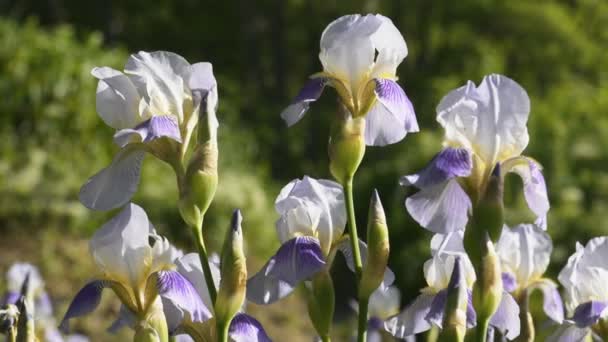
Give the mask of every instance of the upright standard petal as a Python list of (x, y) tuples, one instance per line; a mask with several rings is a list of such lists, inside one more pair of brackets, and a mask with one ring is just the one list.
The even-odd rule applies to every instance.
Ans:
[(445, 128), (445, 137), (448, 144), (464, 147), (474, 151), (486, 165), (494, 165), (497, 161), (501, 161), (520, 154), (527, 145), (529, 139), (526, 125), (530, 109), (530, 102), (526, 91), (514, 81), (504, 76), (494, 74), (484, 77), (478, 88), (471, 80), (464, 86), (450, 92), (441, 101), (437, 108), (437, 121)]
[(520, 333), (519, 307), (517, 303), (509, 293), (503, 292), (502, 298), (498, 308), (490, 320), (490, 325), (493, 327), (509, 340), (515, 339)]
[(130, 143), (139, 142), (147, 143), (163, 137), (171, 139), (179, 143), (182, 143), (180, 130), (175, 118), (169, 115), (161, 115), (159, 116), (154, 116), (132, 129), (123, 129), (117, 132), (114, 136), (115, 143), (121, 147), (123, 147)]
[(143, 120), (138, 110), (140, 98), (136, 88), (128, 77), (121, 72), (108, 67), (96, 67), (90, 73), (99, 80), (97, 88), (96, 105), (97, 112), (103, 121), (109, 126), (116, 129), (132, 128)]
[(372, 37), (372, 42), (377, 53), (374, 67), (372, 73), (372, 77), (376, 77), (380, 78), (389, 75), (395, 75), (397, 66), (401, 63), (408, 53), (408, 49), (405, 40), (397, 28), (390, 19), (377, 13), (375, 16), (383, 22), (380, 27)]
[(456, 177), (465, 177), (470, 175), (472, 167), (472, 157), (468, 150), (461, 148), (446, 148), (438, 153), (424, 169), (418, 173), (401, 177), (400, 181), (400, 185), (405, 186), (414, 186), (419, 189), (423, 189), (435, 185), (439, 184)]
[(37, 294), (44, 290), (44, 282), (38, 270), (34, 265), (27, 263), (14, 263), (9, 269), (6, 274), (7, 288), (10, 293), (14, 293), (19, 296), (26, 278), (28, 278), (29, 284), (30, 295)]
[(229, 329), (229, 335), (232, 342), (270, 342), (272, 341), (263, 328), (260, 322), (251, 316), (243, 313), (238, 313), (231, 322)]
[(88, 314), (95, 310), (100, 303), (102, 291), (104, 288), (109, 286), (109, 283), (104, 281), (97, 280), (89, 283), (82, 288), (76, 295), (69, 306), (67, 311), (60, 325), (60, 330), (64, 333), (69, 333), (69, 320), (78, 317)]
[(375, 94), (377, 101), (366, 115), (365, 138), (366, 144), (370, 146), (382, 146), (395, 143), (400, 141), (405, 137), (408, 132), (416, 132), (419, 130), (413, 106), (403, 90), (395, 81), (387, 79), (376, 79)]
[(212, 90), (217, 87), (217, 82), (214, 76), (212, 64), (207, 62), (201, 62), (190, 65), (190, 69), (189, 76), (187, 80), (187, 84), (191, 91), (195, 91), (196, 90), (204, 92), (208, 92)]
[(284, 243), (277, 252), (264, 266), (258, 273), (248, 280), (247, 287), (247, 299), (258, 304), (270, 304), (290, 294), (298, 283), (309, 278), (323, 268), (326, 264), (318, 240), (311, 237), (298, 237)]
[(289, 127), (298, 122), (304, 115), (309, 108), (311, 103), (316, 101), (320, 97), (327, 82), (325, 78), (320, 77), (309, 79), (292, 102), (288, 107), (284, 109), (280, 115), (287, 125)]
[(141, 167), (145, 154), (140, 145), (132, 145), (124, 148), (115, 156), (111, 164), (90, 178), (80, 189), (79, 198), (82, 204), (90, 209), (104, 211), (120, 207), (126, 204), (132, 197), (137, 190), (140, 178)]
[(525, 288), (541, 277), (548, 267), (552, 250), (552, 242), (550, 236), (540, 228), (535, 225), (529, 224), (521, 224), (513, 228), (504, 226), (498, 242), (496, 245), (496, 251), (500, 258), (503, 270), (515, 276), (518, 286)]
[(89, 244), (90, 252), (96, 263), (101, 269), (105, 277), (129, 285), (143, 284), (144, 270), (148, 263), (147, 258), (151, 256), (151, 250), (149, 244), (149, 234), (150, 224), (144, 209), (132, 203), (124, 207), (122, 211), (99, 229), (92, 237)]
[(471, 202), (469, 197), (454, 178), (435, 185), (427, 187), (406, 199), (405, 205), (410, 215), (423, 227), (433, 232), (444, 234), (460, 230), (465, 228), (468, 221), (468, 215), (471, 208)]
[(390, 334), (398, 338), (404, 338), (429, 330), (431, 327), (431, 323), (426, 318), (430, 311), (435, 295), (423, 293), (416, 298), (408, 307), (398, 315), (397, 315), (385, 321), (384, 327)]
[(175, 271), (160, 271), (156, 273), (156, 279), (158, 292), (162, 299), (163, 308), (167, 321), (169, 331), (175, 331), (184, 319), (193, 322), (202, 322), (212, 317), (211, 311), (205, 305), (191, 282), (179, 273)]

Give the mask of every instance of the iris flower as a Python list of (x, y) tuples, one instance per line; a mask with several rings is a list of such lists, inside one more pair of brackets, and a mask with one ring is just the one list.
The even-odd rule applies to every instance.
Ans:
[(566, 307), (569, 317), (562, 325), (548, 340), (552, 341), (569, 342), (584, 341), (597, 327), (599, 332), (604, 331), (601, 338), (606, 338), (605, 332), (606, 320), (608, 316), (608, 291), (605, 290), (608, 283), (608, 236), (593, 238), (584, 247), (578, 242), (576, 246), (576, 251), (568, 260), (567, 265), (563, 268), (558, 277), (559, 282), (564, 286)]
[(445, 130), (444, 149), (433, 158), (428, 166), (418, 173), (402, 177), (400, 183), (404, 186), (413, 186), (421, 190), (407, 199), (405, 205), (411, 216), (423, 227), (433, 232), (444, 234), (465, 228), (468, 221), (468, 215), (486, 189), (493, 170), (500, 170), (500, 177), (509, 172), (514, 172), (522, 178), (525, 198), (528, 206), (537, 218), (536, 223), (546, 229), (546, 215), (549, 209), (546, 186), (540, 165), (532, 159), (521, 155), (528, 143), (529, 138), (526, 125), (530, 109), (530, 102), (526, 91), (514, 81), (502, 75), (492, 74), (484, 78), (479, 86), (470, 81), (465, 85), (450, 92), (443, 98), (437, 108), (437, 120)]
[[(384, 328), (395, 337), (404, 338), (427, 331), (434, 325), (441, 328), (443, 323), (443, 317), (446, 304), (448, 287), (456, 259), (460, 260), (463, 272), (462, 277), (468, 289), (469, 295), (467, 310), (467, 327), (474, 327), (476, 323), (476, 315), (472, 302), (472, 294), (471, 290), (476, 279), (473, 267), (464, 249), (461, 232), (457, 232), (445, 235), (437, 234), (431, 240), (432, 258), (424, 263), (424, 273), (428, 286), (421, 290), (421, 294), (401, 313), (385, 321)], [(507, 339), (511, 340), (518, 336), (520, 331), (519, 310), (517, 304), (511, 295), (505, 292), (497, 310), (490, 320), (490, 326), (501, 332)]]
[[(180, 254), (166, 239), (156, 234), (154, 229), (143, 209), (132, 203), (124, 207), (120, 213), (105, 224), (95, 233), (90, 242), (90, 253), (99, 270), (99, 276), (87, 284), (77, 293), (69, 307), (60, 326), (63, 331), (69, 330), (69, 320), (92, 312), (99, 305), (103, 288), (111, 288), (121, 301), (122, 305), (119, 320), (129, 316), (135, 322), (143, 318), (153, 310), (162, 310), (162, 298), (167, 298), (182, 310), (189, 313), (192, 321), (201, 321), (210, 316), (209, 312), (191, 282), (177, 271), (174, 262)], [(123, 322), (115, 322), (111, 330)]]
[(551, 280), (542, 276), (548, 267), (553, 246), (550, 236), (540, 228), (531, 224), (522, 224), (512, 228), (505, 226), (496, 246), (496, 250), (501, 262), (503, 284), (504, 290), (513, 293), (515, 297), (529, 296), (532, 291), (538, 289), (543, 293), (543, 308), (548, 317), (557, 323), (561, 323), (564, 318), (563, 303), (556, 284)]
[(129, 57), (125, 66), (124, 73), (109, 67), (95, 67), (91, 73), (98, 81), (96, 105), (98, 114), (107, 125), (115, 129), (114, 142), (121, 148), (110, 165), (89, 179), (80, 189), (80, 200), (86, 207), (96, 210), (107, 210), (123, 206), (129, 201), (137, 189), (139, 181), (142, 162), (146, 151), (173, 165), (186, 149), (198, 120), (198, 110), (202, 103), (208, 106), (208, 100), (217, 103), (217, 87), (210, 63), (189, 64), (183, 57), (170, 52), (160, 51), (148, 53), (142, 51)]
[(341, 102), (348, 110), (353, 117), (366, 117), (365, 140), (367, 145), (381, 146), (398, 142), (404, 138), (408, 132), (418, 132), (418, 126), (412, 104), (397, 81), (396, 68), (407, 55), (408, 50), (404, 39), (390, 19), (378, 14), (361, 16), (357, 14), (340, 17), (328, 25), (321, 37), (319, 58), (323, 67), (323, 71), (312, 76), (292, 102), (280, 115), (290, 127), (300, 120), (308, 109), (311, 103), (318, 99), (326, 85), (333, 87), (337, 92)]
[[(328, 180), (317, 180), (306, 176), (301, 180), (297, 179), (291, 182), (282, 189), (275, 202), (275, 207), (280, 216), (276, 224), (277, 233), (282, 245), (258, 273), (248, 280), (247, 289), (247, 299), (257, 304), (270, 304), (290, 294), (299, 283), (308, 279), (332, 262), (336, 250), (343, 252), (350, 270), (354, 270), (350, 241), (342, 236), (346, 222), (346, 213), (342, 188), (338, 183)], [(386, 269), (384, 285), (388, 286), (394, 279), (394, 275)], [(360, 241), (362, 261), (365, 262), (367, 253), (366, 245)]]

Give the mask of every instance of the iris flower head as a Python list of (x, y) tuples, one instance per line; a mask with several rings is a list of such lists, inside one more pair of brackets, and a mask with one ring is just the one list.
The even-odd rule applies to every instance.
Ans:
[(410, 132), (418, 132), (418, 127), (413, 106), (401, 86), (397, 82), (396, 69), (406, 56), (408, 52), (405, 40), (390, 19), (378, 14), (358, 15), (360, 14), (342, 16), (327, 26), (321, 36), (319, 57), (324, 71), (311, 76), (310, 80), (305, 84), (291, 104), (280, 115), (290, 127), (303, 117), (312, 102), (316, 101), (321, 95), (326, 85), (335, 89), (343, 106), (347, 109), (352, 117), (366, 117), (365, 140), (367, 145), (381, 146), (399, 142)]

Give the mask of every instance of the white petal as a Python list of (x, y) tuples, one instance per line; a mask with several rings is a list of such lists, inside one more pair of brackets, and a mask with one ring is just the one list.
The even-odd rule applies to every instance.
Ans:
[(469, 258), (464, 249), (463, 242), (463, 231), (457, 231), (447, 234), (435, 234), (431, 240), (431, 246), (432, 258), (425, 262), (423, 269), (427, 283), (430, 287), (438, 291), (447, 288), (454, 266), (454, 262), (456, 258), (460, 258), (464, 274), (464, 278), (469, 288), (472, 286), (476, 279), (475, 272)]
[(397, 66), (401, 63), (408, 53), (407, 45), (403, 37), (399, 31), (389, 18), (383, 16), (378, 14), (376, 17), (382, 20), (382, 24), (376, 33), (371, 37), (375, 48), (378, 52), (373, 72), (372, 77), (386, 77), (386, 75), (395, 75)]
[(128, 77), (121, 72), (108, 67), (96, 67), (90, 73), (99, 80), (97, 88), (96, 103), (96, 108), (99, 115), (106, 124), (111, 127), (117, 129), (131, 128), (138, 124), (141, 120), (138, 109), (140, 98), (136, 88)]
[(368, 312), (371, 317), (376, 317), (381, 319), (385, 319), (399, 312), (401, 297), (399, 289), (395, 286), (391, 286), (384, 289), (380, 288), (374, 291), (370, 297), (369, 300)]
[(425, 319), (431, 309), (431, 305), (435, 296), (430, 294), (421, 294), (403, 311), (400, 314), (389, 319), (385, 323), (385, 329), (392, 335), (398, 338), (403, 338), (429, 330), (431, 328), (431, 324)]
[[(176, 260), (175, 262), (178, 272), (191, 282), (197, 290), (204, 304), (209, 308), (213, 308), (213, 306), (201, 264), (199, 255), (196, 253), (189, 253)], [(212, 262), (209, 263), (215, 287), (218, 288), (220, 280), (220, 273), (218, 265)]]
[(473, 150), (488, 165), (493, 165), (498, 161), (519, 155), (527, 145), (529, 139), (526, 125), (530, 109), (530, 102), (526, 91), (514, 81), (504, 76), (494, 74), (485, 77), (478, 88), (470, 81), (464, 86), (452, 91), (442, 99), (437, 108), (437, 121), (445, 128), (447, 141)]
[(131, 202), (117, 215), (95, 232), (89, 243), (90, 253), (98, 266), (107, 278), (129, 285), (141, 284), (145, 276), (143, 273), (147, 264), (146, 260), (151, 257), (151, 251), (148, 240), (150, 225), (145, 210)]
[(89, 179), (80, 189), (79, 198), (83, 205), (92, 210), (108, 210), (120, 207), (128, 202), (136, 191), (139, 183), (141, 167), (145, 153), (138, 145), (129, 145), (120, 151), (109, 166), (103, 169)]
[(165, 115), (169, 114), (178, 117), (180, 124), (184, 118), (183, 105), (185, 98), (191, 96), (189, 91), (185, 84), (190, 74), (190, 64), (182, 57), (174, 53), (162, 51), (158, 51), (150, 53), (142, 51), (136, 54), (131, 55), (126, 64), (125, 71), (135, 85), (142, 97), (146, 100), (150, 114), (155, 115)]
[(6, 274), (7, 290), (16, 293), (20, 293), (26, 277), (29, 275), (29, 287), (32, 293), (39, 293), (44, 290), (44, 282), (38, 270), (34, 265), (27, 263), (14, 263), (9, 269)]
[(518, 157), (505, 161), (505, 168), (507, 172), (516, 172), (522, 179), (524, 187), (524, 196), (529, 208), (537, 217), (537, 221), (541, 227), (541, 228), (546, 229), (546, 217), (550, 207), (545, 180), (541, 171), (540, 165), (535, 161), (529, 158), (523, 157)]

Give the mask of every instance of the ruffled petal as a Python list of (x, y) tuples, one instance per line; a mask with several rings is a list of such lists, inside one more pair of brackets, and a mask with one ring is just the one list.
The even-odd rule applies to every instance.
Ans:
[(433, 232), (444, 234), (460, 230), (465, 228), (468, 221), (468, 214), (471, 208), (471, 202), (467, 194), (460, 186), (456, 180), (452, 179), (423, 189), (406, 199), (405, 205), (410, 215), (423, 227)]
[(418, 173), (404, 176), (400, 178), (400, 185), (405, 186), (414, 186), (419, 189), (423, 189), (435, 185), (439, 184), (456, 177), (466, 177), (470, 175), (472, 167), (472, 157), (468, 150), (461, 148), (446, 148), (438, 153), (424, 169)]
[(247, 298), (251, 301), (258, 304), (270, 304), (290, 294), (298, 283), (309, 278), (323, 268), (326, 265), (318, 240), (311, 237), (298, 237), (284, 243), (277, 252), (264, 266), (258, 273), (248, 280), (247, 287)]
[(524, 189), (524, 196), (528, 206), (533, 213), (538, 217), (538, 222), (543, 229), (546, 229), (546, 217), (550, 207), (545, 180), (540, 167), (536, 162), (528, 158), (524, 158), (526, 162), (522, 163), (516, 163), (509, 171), (517, 173), (522, 178)]
[(541, 290), (543, 297), (543, 309), (545, 313), (549, 318), (557, 323), (561, 324), (564, 319), (564, 307), (562, 299), (556, 284), (546, 278), (535, 283), (532, 288)]
[(103, 273), (109, 278), (125, 284), (140, 284), (146, 279), (142, 279), (146, 266), (146, 260), (151, 254), (148, 240), (150, 225), (147, 215), (142, 208), (134, 204), (130, 203), (118, 214), (96, 231), (89, 243), (90, 252), (94, 260)]
[(408, 49), (405, 40), (397, 28), (390, 19), (384, 16), (378, 14), (375, 16), (383, 22), (378, 31), (372, 37), (372, 41), (375, 49), (378, 53), (376, 57), (374, 68), (372, 72), (372, 77), (380, 77), (388, 75), (395, 75), (397, 66), (401, 63), (408, 53)]
[(271, 342), (270, 338), (265, 331), (260, 322), (251, 316), (243, 313), (238, 313), (231, 322), (229, 329), (229, 336), (233, 342)]
[(602, 301), (591, 301), (581, 304), (575, 309), (572, 319), (576, 324), (580, 328), (588, 327), (594, 324), (601, 318), (606, 314), (606, 309), (608, 306), (608, 302)]
[(175, 141), (181, 144), (181, 135), (180, 130), (175, 118), (169, 115), (162, 115), (160, 116), (154, 116), (138, 125), (135, 128), (123, 129), (117, 132), (114, 136), (114, 142), (121, 147), (123, 147), (130, 143), (139, 142), (147, 143), (160, 138), (166, 137)]
[(194, 322), (202, 322), (212, 317), (211, 311), (205, 305), (191, 282), (187, 280), (184, 276), (175, 271), (160, 271), (156, 273), (156, 279), (158, 292), (162, 299), (163, 307), (167, 321), (168, 327), (170, 332), (175, 331), (184, 319)]
[[(351, 242), (350, 241), (350, 237), (347, 237), (341, 241), (336, 247), (343, 254), (348, 268), (354, 273), (356, 272)], [(394, 273), (387, 267), (385, 270), (383, 280), (377, 290), (384, 291), (388, 289), (394, 283), (395, 277)], [(368, 250), (365, 242), (359, 240), (359, 248), (361, 260), (362, 264), (365, 265), (367, 261)]]
[(502, 298), (498, 308), (490, 320), (490, 325), (492, 326), (509, 340), (515, 339), (520, 333), (520, 321), (519, 314), (520, 310), (518, 304), (511, 295), (506, 292), (503, 292)]
[(96, 67), (90, 73), (99, 80), (97, 88), (96, 105), (97, 112), (103, 121), (109, 126), (116, 129), (130, 128), (136, 126), (141, 120), (138, 109), (140, 98), (136, 88), (128, 77), (121, 72), (108, 67)]
[(82, 288), (76, 295), (70, 304), (64, 317), (59, 327), (63, 333), (69, 333), (69, 321), (70, 319), (79, 317), (90, 313), (96, 309), (100, 302), (103, 289), (109, 286), (109, 283), (100, 280), (96, 280), (89, 283)]
[(306, 83), (292, 102), (288, 107), (284, 109), (280, 116), (286, 123), (289, 128), (301, 119), (309, 108), (310, 104), (316, 101), (320, 97), (327, 82), (326, 78), (312, 78)]
[(416, 298), (406, 309), (399, 314), (385, 321), (384, 328), (392, 335), (398, 338), (405, 338), (428, 330), (431, 328), (431, 324), (426, 318), (430, 311), (435, 295), (427, 294), (423, 293)]
[(416, 132), (419, 130), (413, 106), (403, 90), (396, 82), (388, 79), (376, 79), (375, 93), (377, 101), (366, 115), (365, 138), (366, 144), (370, 146), (382, 146), (395, 143), (400, 141), (405, 137), (408, 132)]

